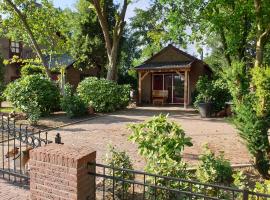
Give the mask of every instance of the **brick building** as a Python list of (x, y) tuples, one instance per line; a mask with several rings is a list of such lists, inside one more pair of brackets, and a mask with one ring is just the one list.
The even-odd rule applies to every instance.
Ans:
[[(47, 58), (50, 67), (52, 68), (58, 65), (66, 66), (66, 81), (76, 87), (81, 80), (86, 77), (91, 76), (100, 76), (100, 68), (92, 68), (81, 70), (74, 68), (73, 63), (74, 65), (74, 60), (70, 58), (71, 57), (65, 54), (60, 56), (53, 56), (53, 58)], [(0, 38), (0, 55), (6, 60), (10, 59), (15, 55), (23, 59), (35, 58), (36, 55), (31, 48), (25, 45), (21, 42), (17, 42), (4, 38)], [(5, 67), (5, 72), (4, 81), (6, 84), (19, 78), (20, 78), (20, 73), (21, 63), (13, 63), (9, 64)], [(56, 81), (58, 74), (55, 73), (52, 78)]]

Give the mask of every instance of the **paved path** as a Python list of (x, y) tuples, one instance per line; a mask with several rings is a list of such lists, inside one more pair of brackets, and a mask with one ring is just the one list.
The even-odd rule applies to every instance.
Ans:
[(29, 198), (30, 193), (29, 190), (18, 187), (11, 184), (7, 181), (0, 178), (0, 200), (28, 200)]
[(222, 151), (225, 153), (225, 157), (230, 160), (234, 164), (238, 164), (249, 163), (250, 159), (247, 151), (245, 147), (241, 142), (234, 127), (221, 118), (202, 119), (199, 115), (192, 110), (188, 111), (184, 111), (176, 107), (164, 107), (160, 108), (156, 107), (142, 107), (144, 108), (129, 109), (111, 114), (74, 125), (61, 128), (57, 130), (49, 132), (49, 136), (52, 140), (57, 132), (61, 133), (62, 139), (65, 144), (74, 145), (85, 145), (90, 146), (97, 150), (97, 161), (102, 163), (109, 144), (116, 145), (119, 149), (127, 151), (134, 163), (135, 169), (143, 169), (145, 162), (137, 153), (137, 146), (128, 141), (128, 137), (130, 133), (126, 126), (131, 123), (138, 123), (148, 119), (154, 115), (158, 115), (160, 113), (170, 114), (170, 120), (180, 123), (188, 136), (192, 137), (193, 147), (187, 148), (184, 153), (184, 157), (190, 165), (194, 165), (198, 162), (198, 158), (202, 151), (202, 146), (207, 143), (213, 151), (218, 152)]

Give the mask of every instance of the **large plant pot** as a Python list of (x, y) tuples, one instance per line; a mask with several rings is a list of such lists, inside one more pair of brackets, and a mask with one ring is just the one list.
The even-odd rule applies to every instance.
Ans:
[(199, 103), (198, 106), (199, 112), (202, 118), (204, 118), (211, 117), (212, 111), (212, 103), (208, 102), (209, 103)]

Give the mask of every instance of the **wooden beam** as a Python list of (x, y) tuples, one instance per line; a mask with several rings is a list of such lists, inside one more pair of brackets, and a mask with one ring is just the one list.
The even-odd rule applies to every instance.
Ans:
[(139, 77), (138, 82), (138, 100), (139, 102), (137, 103), (141, 104), (141, 99), (142, 92), (141, 88), (142, 90), (141, 85), (141, 77), (142, 75), (140, 71), (138, 73)]
[(188, 106), (191, 102), (190, 101), (191, 97), (190, 88), (190, 74), (188, 71), (188, 82), (187, 80), (188, 88)]
[(187, 109), (188, 101), (188, 71), (185, 71), (184, 87), (184, 108)]
[(144, 78), (151, 72), (145, 72), (145, 74), (141, 77), (141, 81), (145, 79)]

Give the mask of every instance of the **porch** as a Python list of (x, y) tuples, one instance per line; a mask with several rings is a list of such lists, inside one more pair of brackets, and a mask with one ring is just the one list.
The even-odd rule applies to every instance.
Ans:
[(189, 76), (190, 68), (182, 68), (180, 69), (165, 69), (167, 70), (162, 69), (156, 70), (157, 69), (151, 70), (142, 70), (138, 71), (139, 81), (138, 86), (139, 84), (138, 91), (138, 100), (139, 104), (143, 104), (166, 105), (183, 105), (185, 110), (190, 103), (190, 81)]

